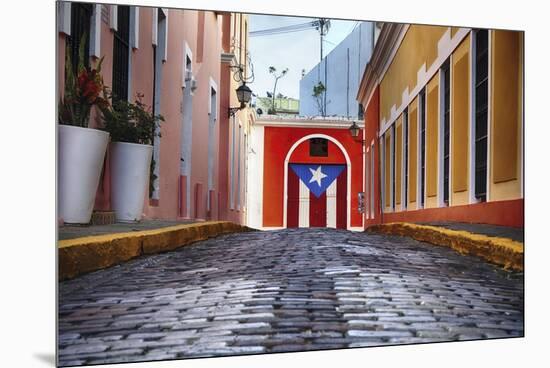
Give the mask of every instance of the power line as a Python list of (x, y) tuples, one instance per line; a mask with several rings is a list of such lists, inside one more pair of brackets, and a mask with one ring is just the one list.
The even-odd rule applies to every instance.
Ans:
[(296, 31), (300, 30), (304, 30), (315, 26), (315, 21), (310, 22), (297, 24), (280, 27), (272, 28), (249, 32), (249, 36), (251, 37), (265, 35), (274, 34), (282, 32)]

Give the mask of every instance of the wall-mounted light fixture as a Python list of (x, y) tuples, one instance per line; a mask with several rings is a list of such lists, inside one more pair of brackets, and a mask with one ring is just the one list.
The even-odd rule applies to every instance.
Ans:
[[(360, 141), (355, 138), (359, 137), (360, 131), (361, 133), (361, 128), (359, 127), (355, 121), (353, 121), (352, 125), (348, 128), (352, 137), (357, 141)], [(363, 144), (366, 142), (363, 140), (361, 140), (361, 143)]]
[(236, 112), (246, 107), (246, 104), (250, 101), (252, 93), (252, 90), (247, 86), (245, 82), (243, 82), (236, 90), (237, 97), (240, 104), (240, 106), (238, 107), (229, 107), (228, 111), (229, 117), (234, 116)]

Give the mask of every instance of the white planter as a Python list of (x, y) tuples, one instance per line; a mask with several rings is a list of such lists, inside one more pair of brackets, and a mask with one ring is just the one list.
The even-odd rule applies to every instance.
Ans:
[(115, 142), (111, 146), (111, 201), (112, 207), (115, 212), (116, 220), (120, 222), (136, 222), (141, 220), (145, 198), (149, 177), (153, 146), (129, 143)]
[(58, 215), (66, 223), (86, 224), (90, 221), (105, 155), (110, 133), (94, 129), (63, 125), (59, 125), (58, 156)]

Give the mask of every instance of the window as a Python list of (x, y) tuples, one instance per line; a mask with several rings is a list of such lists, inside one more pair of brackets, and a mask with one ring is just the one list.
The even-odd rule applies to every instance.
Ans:
[(474, 152), (475, 158), (475, 197), (481, 201), (486, 201), (487, 183), (487, 155), (488, 121), (488, 30), (477, 30), (475, 33), (475, 71), (474, 76), (475, 130)]
[(240, 200), (241, 188), (241, 161), (242, 157), (241, 152), (241, 146), (242, 128), (240, 124), (239, 123), (238, 132), (237, 159), (237, 173), (236, 204), (237, 210), (240, 211), (241, 207), (240, 205), (241, 199)]
[(420, 179), (421, 183), (420, 188), (420, 206), (424, 208), (425, 198), (425, 162), (426, 140), (425, 107), (426, 102), (425, 95), (425, 90), (423, 89), (420, 93), (419, 105), (420, 123), (420, 144), (421, 148), (420, 157)]
[(67, 42), (69, 50), (73, 70), (76, 74), (79, 60), (79, 50), (83, 35), (85, 35), (84, 56), (84, 65), (89, 68), (89, 44), (90, 40), (91, 18), (93, 11), (92, 4), (76, 3), (71, 3), (71, 36), (67, 38)]
[(309, 140), (310, 144), (310, 156), (317, 157), (328, 157), (328, 140), (323, 138), (313, 138)]
[(443, 106), (443, 122), (442, 126), (443, 146), (443, 200), (445, 204), (449, 205), (449, 184), (450, 162), (450, 64), (448, 60), (443, 64), (442, 68), (443, 98), (442, 104)]
[(386, 200), (385, 196), (386, 188), (385, 190), (386, 184), (386, 177), (385, 160), (386, 162), (385, 155), (386, 157), (385, 151), (386, 147), (385, 146), (385, 140), (383, 135), (381, 138), (380, 136), (379, 147), (380, 147), (379, 154), (381, 159), (380, 160), (380, 173), (381, 181), (380, 179), (381, 185), (380, 191), (381, 197), (381, 209), (383, 213), (385, 211), (384, 210), (386, 206)]
[(236, 132), (236, 123), (237, 125), (236, 119), (234, 114), (231, 121), (231, 137), (230, 160), (230, 209), (235, 209), (235, 177), (234, 173), (235, 159), (235, 150), (236, 138), (235, 140)]
[(118, 6), (117, 15), (117, 30), (114, 34), (113, 61), (113, 77), (112, 86), (113, 100), (128, 100), (129, 58), (130, 12), (130, 6)]
[(374, 218), (374, 189), (375, 191), (374, 184), (374, 144), (375, 143), (371, 144), (370, 167), (370, 214), (371, 218)]
[(408, 199), (408, 166), (409, 160), (408, 156), (409, 138), (408, 115), (408, 110), (406, 107), (403, 113), (404, 140), (404, 197), (403, 206), (407, 207)]
[(395, 149), (396, 145), (395, 138), (395, 124), (393, 124), (391, 128), (391, 204), (392, 210), (395, 210), (395, 194), (396, 172), (395, 167), (396, 159), (395, 154), (396, 150)]
[[(153, 13), (154, 21), (153, 26), (154, 34), (152, 46), (153, 50), (152, 56), (153, 60), (153, 71), (152, 112), (156, 115), (161, 113), (161, 100), (163, 65), (162, 60), (164, 56), (164, 50), (166, 43), (166, 35), (165, 26), (167, 18), (162, 10), (158, 9), (154, 9)], [(158, 200), (160, 195), (159, 190), (160, 162), (160, 147), (159, 126), (153, 128), (156, 134), (153, 143), (153, 155), (152, 159), (153, 173), (152, 187), (150, 191), (150, 195), (152, 199)], [(119, 20), (118, 29), (121, 30), (121, 24)], [(121, 7), (119, 7), (119, 15)], [(128, 30), (129, 32), (129, 23)]]

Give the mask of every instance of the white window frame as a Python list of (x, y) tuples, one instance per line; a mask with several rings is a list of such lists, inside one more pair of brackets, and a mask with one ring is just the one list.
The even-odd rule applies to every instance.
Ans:
[(165, 16), (164, 31), (164, 43), (163, 56), (163, 60), (161, 61), (165, 62), (167, 61), (168, 49), (168, 36), (169, 26), (168, 28), (169, 20), (169, 12), (167, 8), (162, 8), (162, 12), (163, 11)]
[(229, 173), (230, 191), (230, 209), (233, 210), (235, 209), (235, 179), (234, 170), (235, 148), (235, 144), (236, 124), (237, 124), (235, 115), (233, 115), (230, 120), (231, 132), (230, 155), (230, 169)]
[(57, 18), (58, 24), (58, 32), (63, 33), (68, 36), (72, 35), (71, 34), (71, 2), (60, 2), (57, 4), (58, 20)]
[(241, 147), (243, 131), (242, 123), (240, 119), (238, 119), (238, 138), (237, 151), (238, 155), (237, 160), (237, 174), (236, 179), (237, 177), (236, 194), (236, 210), (239, 211), (241, 210), (241, 171), (242, 151), (242, 147)]
[(158, 46), (158, 8), (153, 8), (152, 11), (152, 43), (153, 45)]
[(139, 8), (138, 6), (131, 6), (130, 9), (130, 46), (134, 49), (139, 49)]
[[(475, 101), (476, 103), (475, 89), (476, 58), (477, 58), (475, 36), (476, 31), (472, 29), (470, 39), (470, 103), (469, 109), (470, 111), (469, 138), (469, 203), (472, 204), (481, 202), (475, 195), (475, 126), (476, 122), (475, 115)], [(488, 29), (488, 66), (487, 70), (488, 76), (487, 82), (488, 86), (487, 127), (487, 150), (486, 197), (485, 202), (490, 202), (490, 175), (491, 169), (490, 165), (491, 149), (491, 120), (492, 114), (491, 101), (492, 95), (491, 91), (492, 76), (491, 78), (492, 68), (491, 62), (492, 56), (492, 44), (491, 40), (492, 36), (492, 31)]]
[(395, 124), (392, 124), (391, 128), (389, 129), (390, 135), (390, 193), (390, 210), (394, 213), (396, 208), (395, 197), (395, 188), (394, 183), (395, 177), (395, 139), (394, 135), (396, 130)]
[[(405, 160), (409, 160), (405, 151), (405, 146), (407, 142), (408, 136), (408, 116), (408, 110), (404, 110), (402, 114), (401, 124), (402, 126), (402, 138), (401, 136), (402, 144), (402, 150), (401, 157), (402, 155), (401, 174), (402, 179), (401, 182), (401, 188), (398, 189), (401, 190), (401, 211), (405, 211), (407, 208), (407, 204), (405, 198), (406, 185), (405, 181), (406, 181), (408, 177), (407, 173), (405, 169)], [(406, 132), (405, 125), (405, 120), (407, 123), (407, 130)], [(407, 113), (403, 113), (406, 111)], [(408, 164), (407, 169), (408, 171)], [(408, 150), (408, 144), (407, 147)]]
[(370, 176), (371, 174), (370, 181), (371, 188), (370, 197), (370, 205), (371, 219), (375, 219), (375, 208), (374, 204), (375, 194), (375, 160), (374, 141), (372, 141), (371, 144), (370, 170)]
[[(444, 96), (446, 87), (444, 77), (443, 68), (440, 68), (438, 72), (439, 81), (438, 102), (439, 109), (438, 124), (438, 207), (447, 207), (447, 205), (444, 201), (444, 140), (444, 119), (445, 109), (444, 102), (445, 104)], [(451, 66), (449, 61), (448, 69), (449, 67), (449, 84), (451, 84), (450, 71)], [(449, 187), (449, 198), (451, 193)], [(451, 118), (451, 112), (448, 117)]]
[(114, 31), (117, 31), (118, 29), (118, 6), (116, 5), (111, 5), (110, 8), (110, 29)]
[[(187, 80), (186, 82), (187, 73), (190, 72), (192, 77), (193, 67), (193, 56), (192, 51), (186, 41), (184, 41), (183, 57), (182, 70), (182, 88), (186, 88), (187, 86)], [(190, 61), (190, 66), (191, 67), (187, 68), (187, 61), (188, 57), (191, 62)], [(190, 79), (190, 87), (191, 85), (192, 79), (191, 81)], [(193, 94), (192, 90), (190, 94)]]
[(93, 4), (93, 10), (92, 15), (90, 21), (90, 36), (89, 53), (90, 57), (100, 58), (101, 56), (100, 46), (101, 36), (101, 13), (103, 4)]
[[(416, 209), (419, 210), (425, 208), (425, 202), (423, 206), (421, 200), (422, 194), (422, 189), (421, 187), (422, 183), (421, 179), (422, 171), (422, 151), (421, 142), (422, 144), (421, 135), (422, 130), (421, 123), (421, 103), (420, 92), (419, 92), (417, 101), (417, 175), (416, 179), (417, 183), (416, 203), (417, 207)], [(424, 106), (426, 102), (426, 98), (424, 93)], [(425, 113), (425, 105), (422, 109)], [(426, 122), (424, 119), (424, 126)]]

